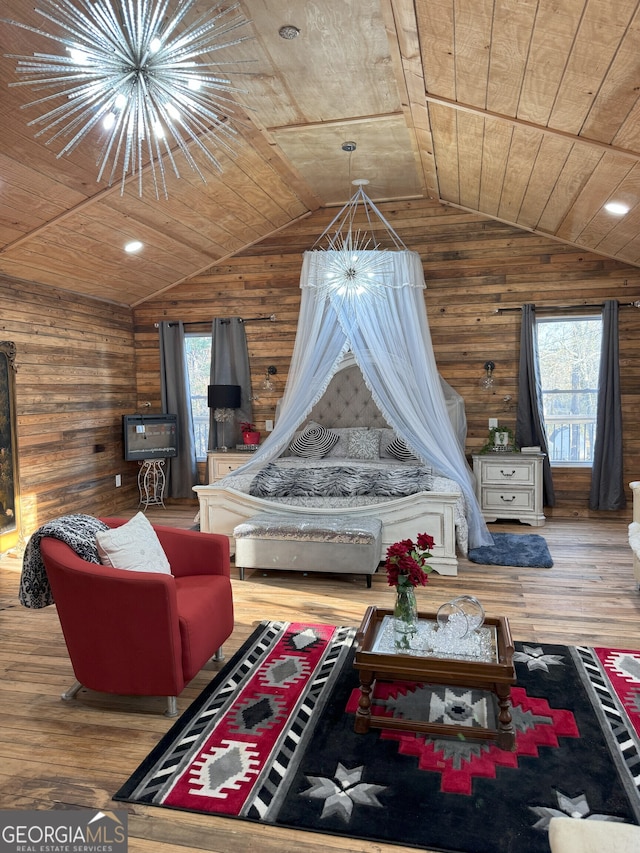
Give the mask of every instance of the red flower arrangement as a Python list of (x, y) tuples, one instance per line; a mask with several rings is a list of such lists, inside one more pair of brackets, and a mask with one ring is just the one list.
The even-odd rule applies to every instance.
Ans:
[(258, 445), (260, 440), (260, 432), (256, 430), (255, 425), (249, 422), (241, 422), (240, 427), (242, 432), (243, 440), (245, 445)]
[(431, 551), (434, 544), (433, 537), (425, 533), (417, 535), (417, 542), (407, 539), (395, 543), (388, 548), (385, 566), (389, 585), (395, 587), (426, 585), (428, 573), (432, 572), (432, 567), (427, 564), (428, 558), (432, 556)]

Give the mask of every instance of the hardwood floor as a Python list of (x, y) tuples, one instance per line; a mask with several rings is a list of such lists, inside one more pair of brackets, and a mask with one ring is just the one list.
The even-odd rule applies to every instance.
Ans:
[[(16, 600), (22, 562), (8, 555), (0, 559), (0, 665), (2, 669), (0, 731), (0, 809), (125, 808), (109, 799), (173, 723), (163, 715), (164, 699), (131, 700), (83, 692), (78, 700), (65, 704), (59, 694), (74, 681), (54, 606), (37, 611), (23, 609)], [(490, 530), (506, 532), (537, 532), (545, 536), (555, 563), (553, 569), (519, 569), (482, 566), (460, 559), (459, 575), (453, 579), (431, 575), (427, 588), (417, 591), (421, 607), (431, 609), (463, 592), (477, 596), (490, 614), (507, 614), (515, 640), (640, 648), (640, 601), (627, 540), (627, 521), (571, 521), (551, 519), (544, 528), (533, 529), (519, 524), (491, 524)], [(370, 851), (407, 853), (407, 848), (262, 826), (239, 820), (202, 816), (150, 807), (129, 806), (129, 850), (133, 853), (195, 853), (203, 850), (215, 853), (242, 853), (259, 849), (264, 853), (312, 853)], [(391, 606), (394, 597), (383, 572), (374, 576), (371, 590), (361, 577), (255, 572), (233, 582), (237, 627), (224, 652), (229, 656), (248, 636), (261, 619), (304, 620), (334, 624), (358, 624), (368, 603)], [(182, 527), (191, 527), (197, 506), (191, 503), (148, 510), (151, 521)], [(217, 671), (218, 665), (210, 662), (178, 698), (179, 712), (184, 711)]]

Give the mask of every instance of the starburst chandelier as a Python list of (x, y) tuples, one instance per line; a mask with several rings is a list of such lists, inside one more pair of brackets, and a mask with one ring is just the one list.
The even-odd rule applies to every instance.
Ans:
[(122, 192), (128, 177), (137, 177), (139, 195), (143, 191), (143, 172), (150, 171), (157, 198), (160, 187), (167, 198), (166, 169), (181, 177), (174, 155), (178, 150), (205, 183), (207, 181), (193, 154), (200, 151), (209, 165), (222, 170), (212, 144), (232, 153), (231, 141), (237, 133), (227, 119), (238, 110), (232, 95), (239, 92), (220, 71), (226, 61), (212, 62), (207, 54), (238, 44), (252, 37), (236, 35), (236, 30), (249, 22), (238, 12), (239, 4), (215, 3), (191, 20), (189, 14), (198, 0), (42, 0), (36, 10), (56, 30), (52, 33), (14, 20), (1, 20), (59, 43), (65, 54), (36, 53), (32, 56), (8, 56), (17, 60), (16, 72), (22, 78), (10, 86), (31, 86), (45, 94), (23, 107), (42, 107), (46, 112), (27, 124), (40, 127), (35, 137), (48, 136), (47, 143), (63, 143), (57, 158), (69, 153), (95, 130), (101, 132), (101, 149), (97, 158), (98, 181), (106, 177), (110, 186), (119, 174)]
[[(320, 290), (324, 296), (339, 304), (347, 303), (351, 310), (355, 309), (358, 299), (365, 294), (382, 299), (387, 288), (397, 286), (393, 278), (393, 268), (389, 248), (382, 247), (377, 235), (381, 230), (374, 227), (374, 219), (383, 224), (385, 233), (390, 239), (391, 249), (404, 250), (406, 246), (369, 197), (365, 193), (364, 188), (369, 182), (365, 179), (357, 179), (351, 182), (358, 188), (314, 244), (313, 249), (326, 252), (322, 278), (317, 279), (310, 285)], [(358, 211), (364, 214), (366, 228), (356, 228)]]
[(383, 298), (392, 270), (388, 250), (369, 249), (369, 241), (363, 240), (361, 234), (349, 232), (346, 237), (339, 236), (334, 242), (332, 249), (327, 251), (324, 279), (318, 286), (325, 294), (336, 303), (349, 303), (352, 310), (360, 297), (366, 294), (378, 299)]

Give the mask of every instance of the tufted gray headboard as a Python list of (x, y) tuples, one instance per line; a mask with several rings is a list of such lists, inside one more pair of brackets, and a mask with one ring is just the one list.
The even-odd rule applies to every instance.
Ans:
[[(301, 427), (312, 420), (326, 427), (341, 428), (368, 427), (373, 428), (390, 428), (383, 415), (373, 400), (370, 392), (365, 383), (362, 373), (350, 352), (344, 358), (342, 365), (333, 376), (325, 392)], [(463, 398), (440, 376), (449, 416), (461, 447), (464, 451), (466, 436), (466, 417)]]
[(336, 371), (332, 378), (325, 393), (312, 410), (307, 420), (315, 422), (327, 427), (340, 428), (358, 427), (389, 428), (389, 425), (373, 400), (370, 392), (365, 383), (359, 366), (355, 362)]
[[(360, 369), (351, 354), (346, 354), (342, 365), (333, 376), (325, 393), (312, 410), (306, 422), (313, 421), (327, 427), (340, 428), (367, 427), (372, 428), (389, 428), (389, 425), (373, 400), (370, 392), (366, 385)], [(464, 451), (466, 436), (466, 416), (463, 398), (441, 377), (440, 378), (449, 416), (461, 447)]]

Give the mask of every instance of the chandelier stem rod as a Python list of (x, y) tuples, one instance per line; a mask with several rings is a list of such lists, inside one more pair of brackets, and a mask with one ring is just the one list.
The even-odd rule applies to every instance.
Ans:
[[(396, 249), (408, 249), (404, 243), (388, 221), (370, 198), (365, 193), (362, 186), (360, 186), (349, 200), (340, 210), (314, 243), (312, 249), (316, 248), (331, 231), (336, 223), (340, 220), (340, 224), (333, 237), (329, 238), (330, 248), (333, 248), (336, 240), (342, 233), (347, 225), (346, 233), (351, 236), (359, 203), (362, 204), (372, 238), (374, 238), (372, 221), (371, 212), (375, 214), (384, 226)], [(379, 245), (374, 239), (374, 249)]]

